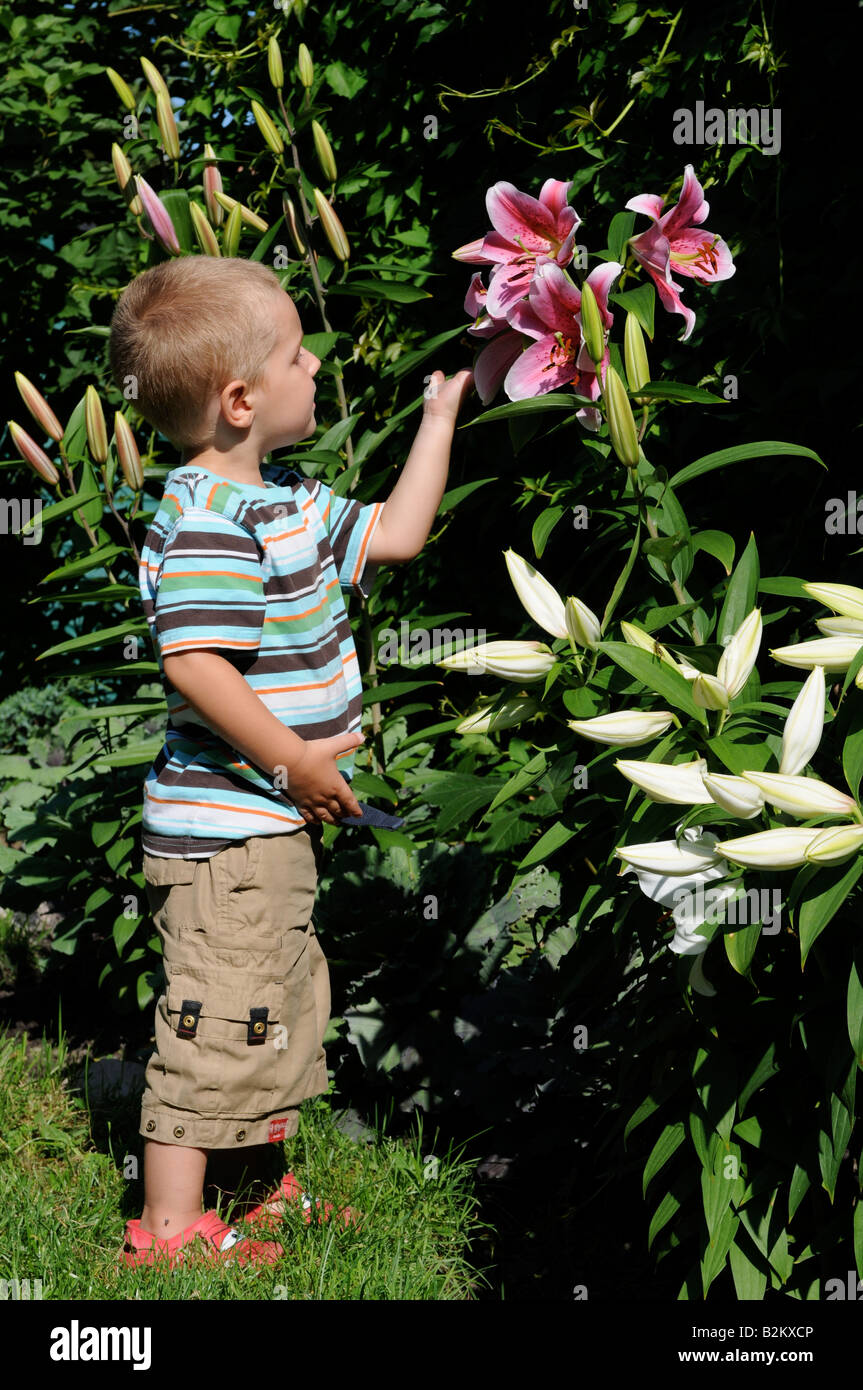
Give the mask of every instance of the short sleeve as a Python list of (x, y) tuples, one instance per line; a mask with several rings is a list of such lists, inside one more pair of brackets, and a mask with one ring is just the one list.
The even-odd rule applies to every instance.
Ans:
[(325, 525), (342, 589), (367, 598), (379, 566), (367, 564), (368, 549), (384, 507), (384, 502), (365, 504), (356, 499), (339, 496), (321, 482), (315, 501)]
[(201, 649), (217, 649), (221, 655), (242, 657), (257, 654), (261, 641), (266, 609), (261, 551), (253, 535), (228, 517), (212, 510), (187, 507), (167, 538), (156, 578), (154, 638), (160, 657)]

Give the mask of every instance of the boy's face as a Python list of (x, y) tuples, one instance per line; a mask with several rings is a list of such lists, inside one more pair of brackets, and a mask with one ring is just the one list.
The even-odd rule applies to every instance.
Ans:
[(290, 297), (282, 291), (272, 295), (272, 315), (278, 330), (278, 341), (268, 360), (264, 377), (254, 390), (255, 428), (262, 454), (296, 442), (314, 432), (316, 426), (314, 377), (320, 365), (320, 359), (301, 346), (303, 333), (298, 313)]

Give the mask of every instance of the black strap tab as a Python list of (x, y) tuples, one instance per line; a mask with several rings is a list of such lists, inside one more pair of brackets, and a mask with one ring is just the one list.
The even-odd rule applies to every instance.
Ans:
[(267, 1030), (268, 1007), (251, 1007), (250, 1012), (247, 1041), (249, 1045), (263, 1044), (266, 1040)]
[(184, 1000), (183, 999), (177, 1030), (177, 1037), (191, 1038), (196, 1035), (202, 1005), (201, 1001)]

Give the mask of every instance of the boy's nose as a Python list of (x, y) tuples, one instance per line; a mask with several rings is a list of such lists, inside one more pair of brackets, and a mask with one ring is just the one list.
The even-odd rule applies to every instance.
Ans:
[(316, 375), (322, 361), (316, 357), (313, 353), (309, 352), (308, 355), (311, 360), (312, 364), (309, 368), (310, 373), (313, 377)]

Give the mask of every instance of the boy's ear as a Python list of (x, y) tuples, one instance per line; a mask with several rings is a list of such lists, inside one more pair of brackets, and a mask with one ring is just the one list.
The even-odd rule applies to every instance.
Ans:
[(220, 393), (220, 410), (227, 422), (236, 428), (243, 429), (248, 428), (252, 421), (253, 411), (248, 384), (240, 378), (228, 383)]

